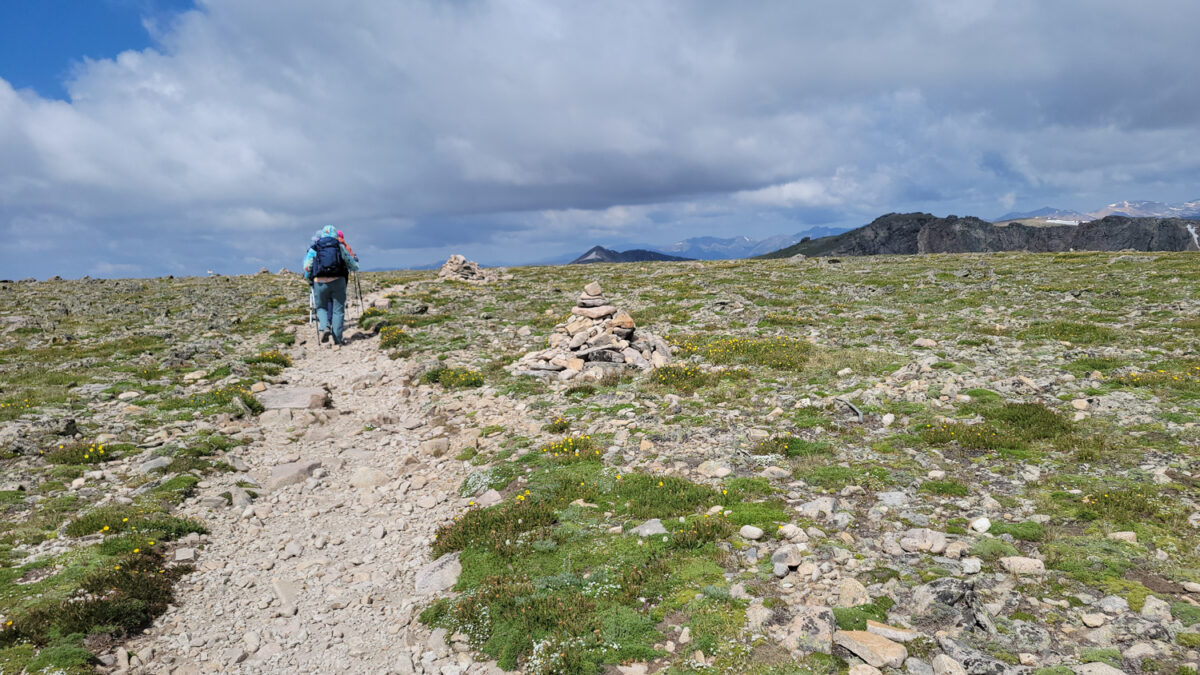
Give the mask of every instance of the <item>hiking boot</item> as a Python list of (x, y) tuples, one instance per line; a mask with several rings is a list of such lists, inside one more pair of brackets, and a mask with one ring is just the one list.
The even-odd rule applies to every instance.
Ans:
[(332, 335), (330, 331), (320, 331), (320, 337), (319, 342), (323, 344), (327, 342), (331, 339)]

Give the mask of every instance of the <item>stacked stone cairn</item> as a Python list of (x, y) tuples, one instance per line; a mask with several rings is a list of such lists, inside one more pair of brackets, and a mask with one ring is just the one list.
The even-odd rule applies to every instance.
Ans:
[(549, 337), (549, 348), (525, 354), (512, 368), (514, 374), (547, 378), (554, 377), (561, 381), (577, 378), (586, 381), (600, 380), (606, 373), (632, 368), (647, 370), (668, 365), (671, 361), (671, 351), (665, 340), (646, 331), (637, 331), (631, 314), (608, 303), (599, 284), (594, 281), (585, 287), (569, 320), (556, 326)]
[(482, 269), (477, 262), (468, 260), (460, 254), (452, 254), (441, 267), (438, 274), (439, 279), (445, 279), (475, 283), (488, 283), (500, 279), (500, 269)]

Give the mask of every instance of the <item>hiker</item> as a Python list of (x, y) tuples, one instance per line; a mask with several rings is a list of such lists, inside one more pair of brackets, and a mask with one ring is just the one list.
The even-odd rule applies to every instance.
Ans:
[(337, 232), (337, 237), (340, 244), (344, 247), (347, 252), (357, 263), (358, 257), (345, 239), (343, 231), (339, 230)]
[(325, 343), (332, 337), (334, 345), (342, 345), (348, 272), (359, 270), (358, 262), (339, 241), (337, 229), (329, 224), (317, 232), (304, 260), (304, 277), (313, 289), (317, 313), (320, 342)]

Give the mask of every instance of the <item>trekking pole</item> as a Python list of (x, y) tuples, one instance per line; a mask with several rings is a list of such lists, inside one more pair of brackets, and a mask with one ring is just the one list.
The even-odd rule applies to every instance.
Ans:
[(309, 324), (318, 328), (317, 339), (319, 345), (319, 340), (320, 336), (315, 314), (316, 310), (315, 291), (315, 286), (310, 284), (309, 309)]
[(360, 305), (360, 318), (365, 311), (364, 308), (363, 301), (361, 292), (360, 277), (357, 273), (354, 276), (359, 305)]

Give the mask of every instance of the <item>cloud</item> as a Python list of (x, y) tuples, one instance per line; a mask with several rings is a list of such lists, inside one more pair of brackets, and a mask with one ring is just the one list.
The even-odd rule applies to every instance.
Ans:
[(1200, 21), (1200, 5), (1184, 0), (1071, 0), (1058, 3), (936, 0), (876, 0), (863, 5), (766, 4), (749, 6), (707, 2), (386, 2), (382, 0), (202, 0), (195, 11), (152, 20), (156, 47), (77, 65), (68, 86), (70, 102), (48, 100), (0, 81), (0, 229), (22, 229), (29, 246), (61, 254), (19, 264), (17, 275), (97, 270), (96, 254), (116, 271), (132, 264), (144, 274), (293, 265), (314, 228), (332, 221), (357, 234), (357, 248), (396, 264), (420, 263), (455, 246), (518, 259), (553, 247), (585, 249), (598, 236), (667, 240), (689, 234), (777, 234), (812, 222), (860, 223), (881, 212), (914, 208), (990, 216), (998, 203), (1088, 208), (1121, 198), (1189, 199), (1200, 175), (1200, 161), (1182, 150), (1200, 143), (1200, 89), (1187, 85), (1200, 51), (1190, 29)]

